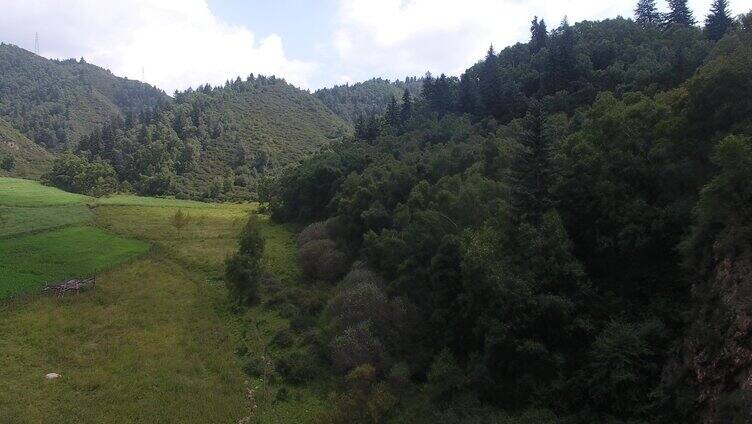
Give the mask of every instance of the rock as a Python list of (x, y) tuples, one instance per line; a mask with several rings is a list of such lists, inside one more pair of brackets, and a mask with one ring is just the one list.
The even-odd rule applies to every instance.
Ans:
[(45, 377), (46, 379), (51, 380), (56, 379), (61, 377), (60, 374), (54, 373), (47, 373)]

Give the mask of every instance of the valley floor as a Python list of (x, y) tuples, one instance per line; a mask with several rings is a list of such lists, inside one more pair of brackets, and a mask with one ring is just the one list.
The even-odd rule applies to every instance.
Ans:
[[(287, 322), (275, 313), (258, 307), (238, 315), (231, 311), (222, 277), (224, 258), (236, 248), (236, 236), (254, 205), (222, 205), (122, 196), (104, 199), (66, 197), (62, 192), (47, 197), (39, 192), (49, 189), (30, 183), (12, 195), (6, 187), (19, 185), (19, 180), (0, 179), (0, 216), (6, 224), (0, 234), (0, 288), (14, 285), (9, 276), (40, 276), (36, 281), (13, 290), (32, 292), (0, 302), (0, 423), (158, 422), (195, 423), (232, 423), (249, 414), (245, 391), (250, 384), (261, 394), (269, 392), (258, 379), (248, 381), (238, 351), (246, 356), (263, 355), (269, 338)], [(73, 245), (86, 248), (65, 258), (67, 276), (58, 276), (52, 271), (60, 268), (61, 255), (72, 250), (63, 245), (56, 254), (43, 250), (49, 247), (49, 237), (68, 231), (96, 232), (124, 243), (144, 244), (150, 250), (134, 259), (128, 256), (109, 258), (94, 268), (80, 267), (75, 258), (113, 249), (100, 239), (77, 241)], [(270, 225), (262, 216), (267, 245), (264, 267), (283, 281), (296, 281), (297, 271), (292, 233), (286, 227)], [(318, 390), (301, 387), (293, 389), (285, 402), (264, 400), (263, 422), (304, 422), (310, 420), (313, 412), (323, 406)], [(94, 270), (97, 274), (96, 289), (58, 299), (37, 294), (44, 276), (71, 277)], [(71, 209), (71, 215), (54, 213), (55, 208)], [(62, 377), (46, 381), (45, 374), (55, 372)], [(181, 224), (174, 221), (177, 211), (185, 216)], [(27, 219), (31, 216), (46, 216), (45, 220)], [(20, 264), (22, 258), (35, 263)]]

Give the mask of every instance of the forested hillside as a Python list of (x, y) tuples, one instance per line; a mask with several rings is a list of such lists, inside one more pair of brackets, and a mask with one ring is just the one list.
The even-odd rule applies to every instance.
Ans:
[(414, 98), (420, 96), (423, 83), (421, 78), (408, 77), (403, 81), (391, 81), (380, 78), (375, 78), (360, 83), (341, 85), (318, 90), (314, 93), (317, 98), (344, 120), (354, 124), (360, 119), (368, 118), (385, 112), (392, 101), (402, 99), (406, 91)]
[[(294, 163), (350, 133), (351, 127), (331, 112), (313, 96), (275, 77), (251, 76), (245, 82), (239, 78), (220, 87), (201, 86), (197, 89), (175, 93), (174, 98), (123, 118), (116, 117), (101, 128), (82, 138), (74, 153), (61, 156), (45, 179), (50, 183), (66, 190), (91, 194), (100, 194), (123, 190), (152, 195), (176, 195), (187, 198), (218, 199), (247, 199), (257, 193), (259, 177)], [(73, 184), (76, 175), (84, 173), (91, 177), (82, 179), (91, 183), (82, 186)]]
[(0, 176), (15, 176), (27, 178), (37, 178), (43, 174), (52, 163), (52, 155), (43, 148), (37, 145), (28, 139), (0, 118)]
[(64, 61), (49, 60), (12, 45), (0, 44), (0, 116), (33, 141), (49, 149), (58, 150), (67, 145), (75, 145), (79, 138), (105, 123), (113, 116), (120, 116), (155, 104), (166, 96), (161, 90), (143, 83), (114, 76), (108, 71), (84, 62), (71, 59)]
[(264, 198), (275, 220), (309, 225), (298, 236), (300, 262), (312, 291), (333, 293), (329, 300), (300, 300), (292, 307), (301, 339), (311, 355), (301, 362), (328, 367), (341, 381), (330, 395), (331, 409), (322, 422), (377, 422), (399, 417), (395, 422), (752, 423), (752, 267), (752, 184), (752, 13), (732, 22), (724, 1), (716, 1), (704, 29), (698, 28), (685, 1), (672, 1), (669, 15), (658, 14), (654, 1), (641, 0), (635, 18), (561, 24), (549, 32), (544, 21), (533, 20), (530, 42), (495, 51), (458, 78), (441, 76), (424, 80), (423, 100), (401, 104), (357, 130), (356, 137), (317, 154), (282, 176)]

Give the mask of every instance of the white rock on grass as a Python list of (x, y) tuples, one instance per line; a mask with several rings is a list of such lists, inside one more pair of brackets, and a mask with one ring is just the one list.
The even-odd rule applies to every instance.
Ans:
[(54, 373), (47, 373), (45, 377), (46, 379), (51, 380), (56, 379), (61, 377), (60, 374)]

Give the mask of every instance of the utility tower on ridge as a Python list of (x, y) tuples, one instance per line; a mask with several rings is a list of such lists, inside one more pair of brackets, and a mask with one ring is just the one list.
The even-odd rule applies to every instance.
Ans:
[(38, 55), (40, 54), (39, 47), (39, 39), (38, 32), (35, 32), (35, 36), (34, 49), (35, 54)]

